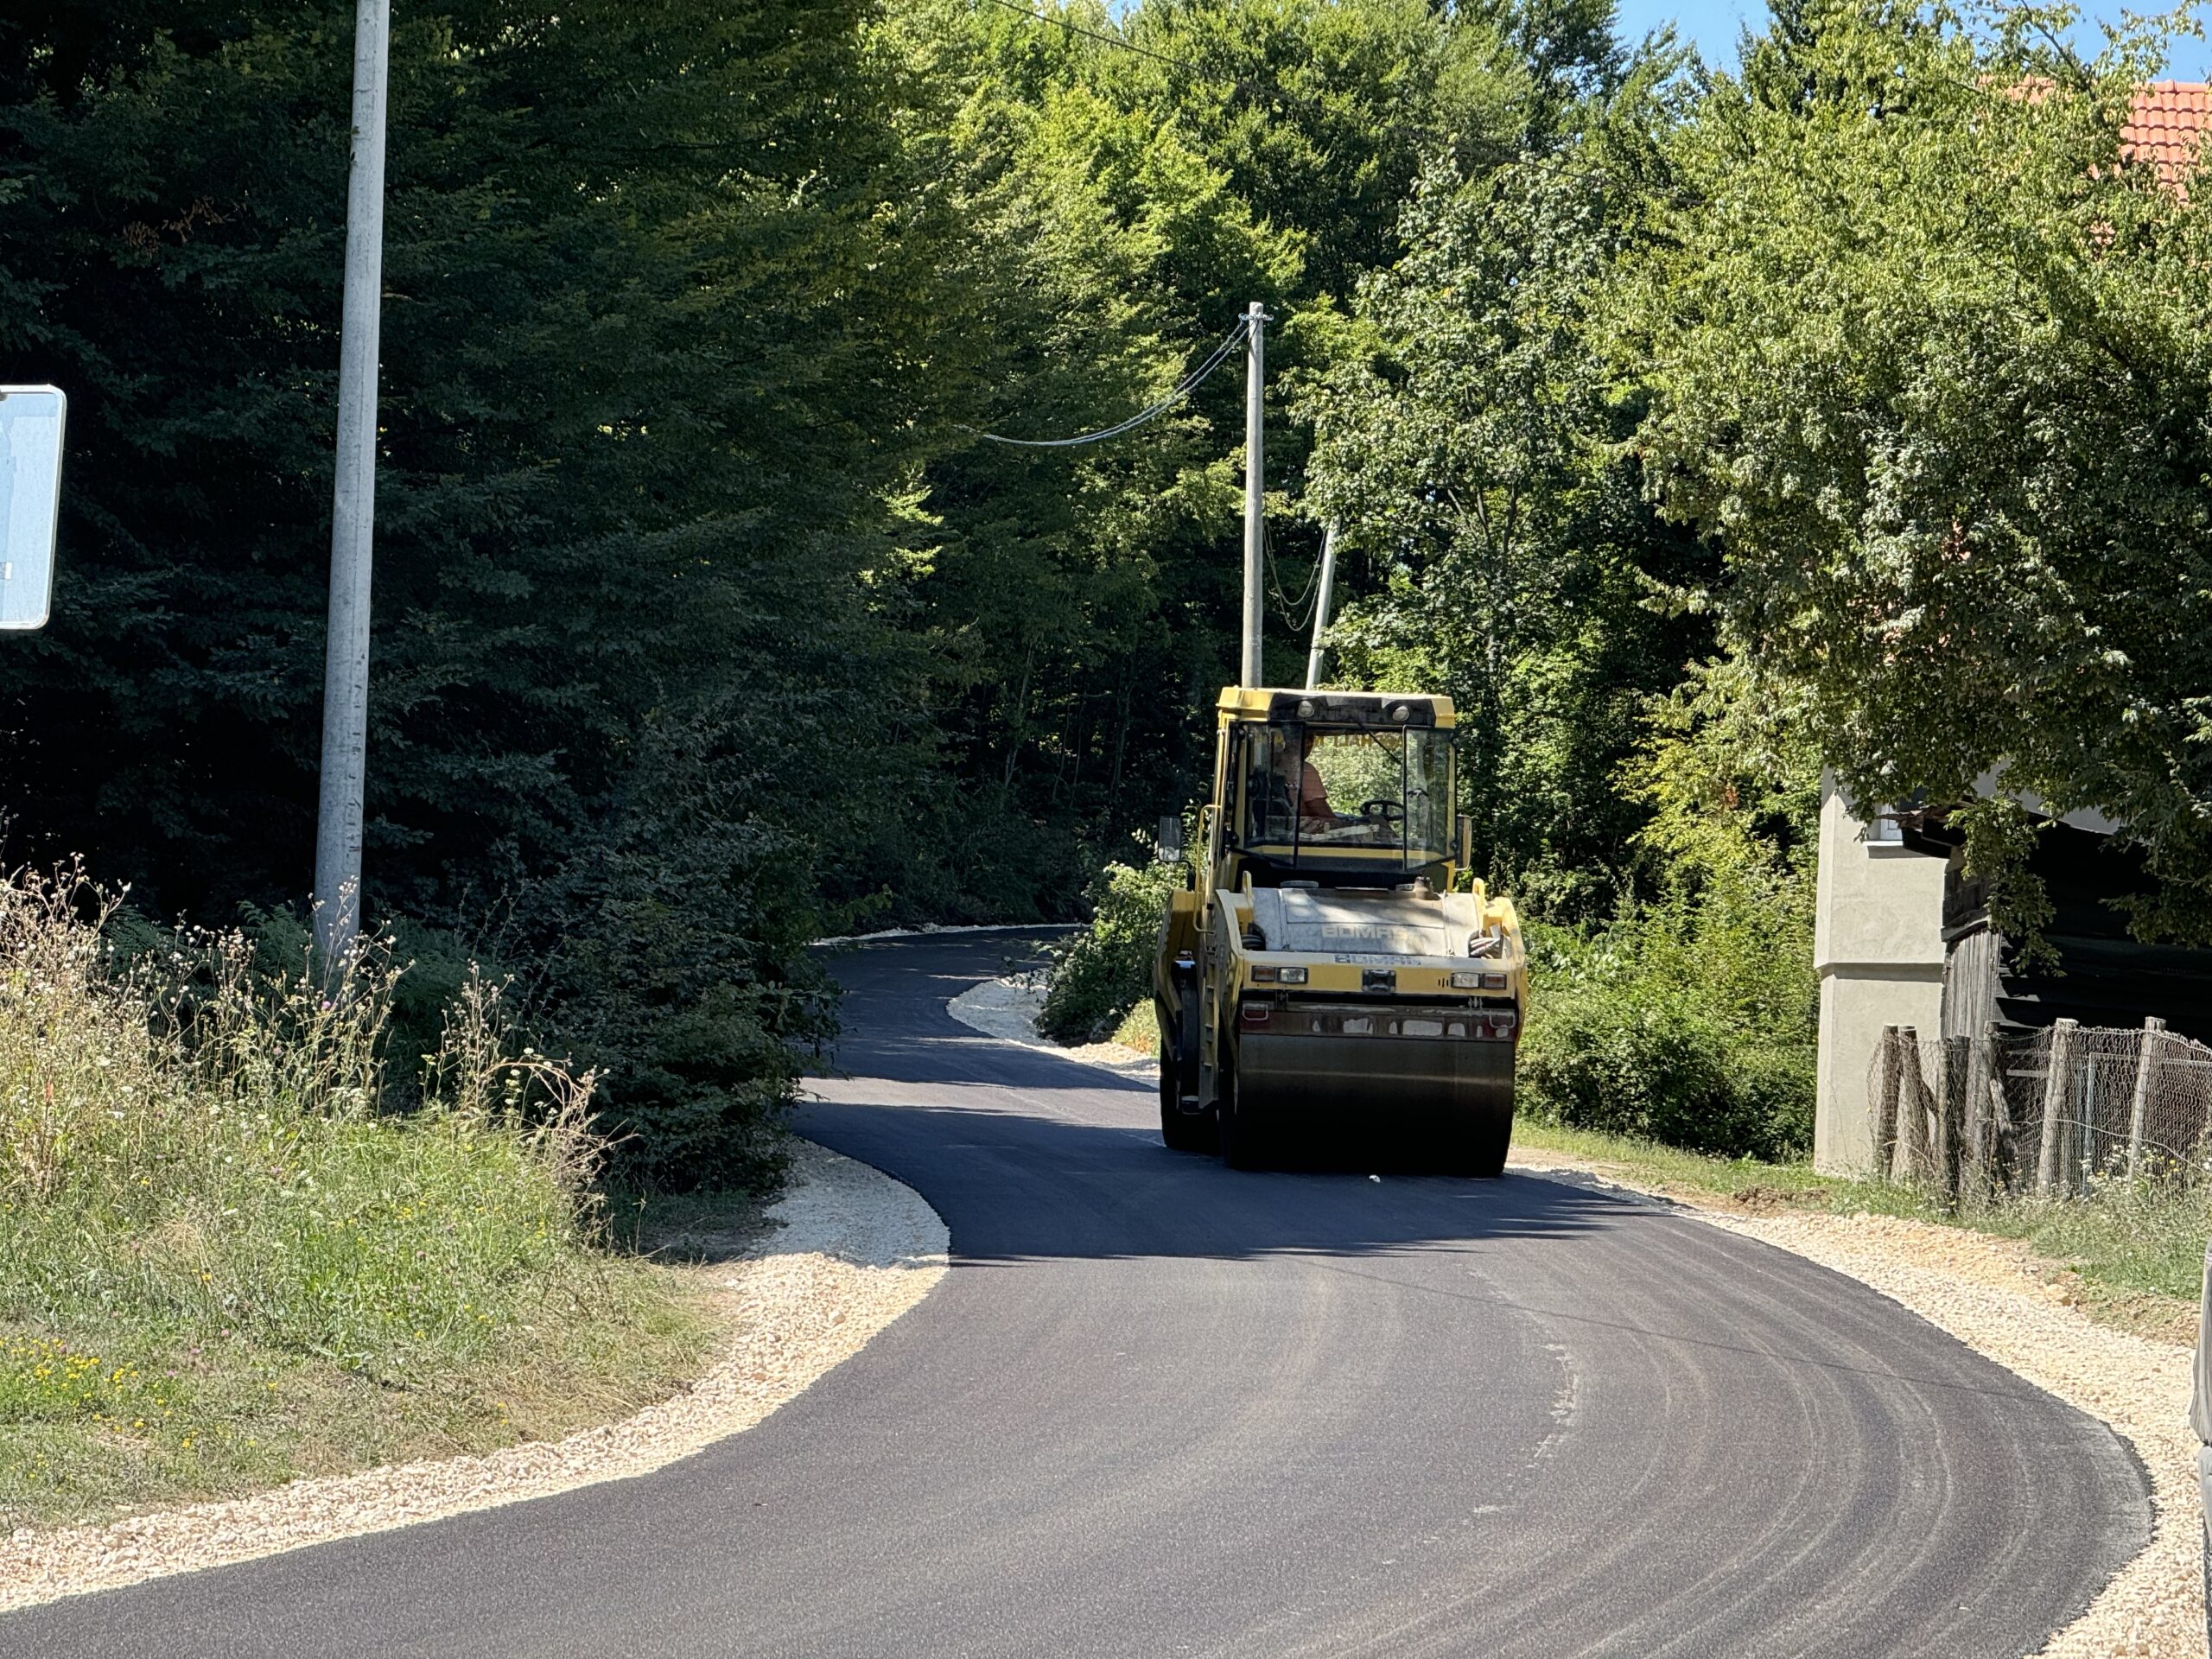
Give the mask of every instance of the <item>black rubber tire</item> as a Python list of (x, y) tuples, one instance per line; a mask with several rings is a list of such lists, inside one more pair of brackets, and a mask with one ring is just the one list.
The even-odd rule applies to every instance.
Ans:
[(1215, 1135), (1212, 1113), (1187, 1113), (1179, 1107), (1179, 1068), (1174, 1065), (1167, 1044), (1163, 1038), (1159, 1052), (1161, 1138), (1166, 1147), (1179, 1152), (1208, 1153), (1214, 1150)]
[(1263, 1167), (1266, 1156), (1266, 1145), (1248, 1115), (1243, 1110), (1234, 1071), (1224, 1071), (1220, 1085), (1220, 1095), (1217, 1111), (1218, 1150), (1224, 1164), (1231, 1169), (1249, 1170)]
[(1510, 1146), (1513, 1118), (1510, 1110), (1471, 1119), (1453, 1131), (1446, 1147), (1446, 1167), (1448, 1174), (1474, 1179), (1496, 1179), (1503, 1174)]

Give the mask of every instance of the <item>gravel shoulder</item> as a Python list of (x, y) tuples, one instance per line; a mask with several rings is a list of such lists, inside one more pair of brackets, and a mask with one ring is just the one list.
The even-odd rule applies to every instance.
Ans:
[[(2189, 1347), (2116, 1331), (2090, 1320), (2074, 1305), (2065, 1275), (2012, 1242), (1940, 1224), (1884, 1216), (1793, 1211), (1744, 1215), (1652, 1192), (1573, 1158), (1516, 1150), (1513, 1166), (1603, 1183), (1795, 1254), (1862, 1282), (2060, 1400), (2106, 1423), (2133, 1449), (2152, 1482), (2153, 1529), (2151, 1544), (2105, 1587), (2085, 1613), (2040, 1650), (2046, 1659), (2196, 1659), (2205, 1652), (2205, 1613), (2200, 1560), (2204, 1520), (2196, 1474), (2196, 1443), (2187, 1422), (2191, 1355)], [(949, 1013), (974, 1029), (1135, 1077), (1157, 1075), (1149, 1058), (1114, 1044), (1069, 1050), (1039, 1037), (1033, 1022), (1042, 989), (1026, 977), (987, 982), (947, 1003)]]
[(760, 1423), (919, 1302), (946, 1274), (948, 1240), (944, 1224), (915, 1192), (875, 1170), (806, 1141), (797, 1142), (787, 1193), (767, 1213), (774, 1230), (742, 1256), (693, 1268), (729, 1337), (715, 1363), (685, 1392), (625, 1420), (552, 1440), (513, 1446), (481, 1456), (410, 1463), (337, 1477), (300, 1480), (245, 1498), (148, 1513), (99, 1527), (20, 1529), (0, 1542), (0, 1611), (645, 1474)]
[(1043, 995), (1042, 976), (1025, 974), (983, 982), (948, 1002), (948, 1009), (957, 1020), (995, 1038), (1106, 1069), (1122, 1076), (1149, 1080), (1157, 1078), (1158, 1068), (1154, 1058), (1111, 1041), (1071, 1046), (1053, 1042), (1038, 1033), (1035, 1022)]

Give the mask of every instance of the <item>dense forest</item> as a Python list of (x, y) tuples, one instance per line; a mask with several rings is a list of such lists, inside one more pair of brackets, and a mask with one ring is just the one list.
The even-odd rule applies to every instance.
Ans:
[[(540, 1042), (595, 1067), (632, 1175), (669, 1185), (739, 1178), (835, 1007), (808, 939), (888, 922), (1071, 918), (1099, 868), (1198, 791), (1213, 696), (1235, 673), (1243, 397), (1231, 372), (1126, 437), (1073, 449), (1007, 446), (1104, 427), (1165, 397), (1259, 300), (1269, 308), (1269, 678), (1299, 677), (1322, 524), (1341, 527), (1332, 679), (1448, 691), (1464, 709), (1462, 781), (1484, 864), (1535, 923), (1556, 1009), (1537, 1080), (1612, 1124), (1767, 1150), (1802, 1133), (1812, 1005), (1808, 832), (1823, 765), (1859, 800), (1965, 801), (1992, 763), (2048, 802), (2123, 818), (2163, 880), (2138, 922), (2174, 938), (2212, 932), (2212, 339), (2206, 236), (2187, 195), (2120, 151), (2126, 100), (2164, 52), (2147, 32), (2084, 64), (2034, 7), (1980, 19), (1865, 0), (1791, 0), (1725, 74), (1662, 39), (1624, 41), (1607, 0), (1144, 0), (1119, 10), (994, 0), (413, 0), (395, 9), (365, 903), (432, 999), (474, 957), (513, 977)], [(60, 570), (52, 626), (0, 648), (0, 791), (11, 862), (80, 857), (144, 919), (297, 929), (313, 857), (353, 12), (339, 0), (35, 0), (0, 16), (0, 382), (60, 384), (73, 400)], [(2031, 927), (2026, 819), (2002, 797), (1967, 806), (1970, 853)]]

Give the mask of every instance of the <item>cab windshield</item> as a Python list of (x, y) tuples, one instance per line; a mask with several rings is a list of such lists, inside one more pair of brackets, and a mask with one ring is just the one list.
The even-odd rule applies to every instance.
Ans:
[(1274, 859), (1350, 867), (1386, 861), (1397, 868), (1424, 865), (1447, 858), (1452, 809), (1450, 736), (1435, 729), (1344, 729), (1289, 723), (1245, 726), (1241, 744), (1243, 791), (1240, 839), (1246, 850)]

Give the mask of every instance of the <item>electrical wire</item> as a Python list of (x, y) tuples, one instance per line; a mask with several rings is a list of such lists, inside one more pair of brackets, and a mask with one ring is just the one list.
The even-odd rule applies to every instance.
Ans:
[(1063, 438), (1039, 440), (1021, 439), (988, 432), (975, 432), (976, 437), (1005, 446), (1037, 448), (1058, 448), (1093, 444), (1128, 433), (1163, 414), (1189, 397), (1210, 375), (1217, 370), (1248, 332), (1249, 321), (1243, 318), (1198, 366), (1185, 376), (1167, 396), (1145, 410), (1110, 427)]
[(1192, 63), (1135, 44), (1125, 39), (1085, 28), (1060, 16), (1034, 10), (1013, 0), (988, 0), (991, 3), (1037, 22), (1057, 26), (1068, 32), (1196, 73), (1203, 73)]
[(1304, 633), (1311, 624), (1318, 601), (1319, 564), (1318, 559), (1309, 571), (1305, 588), (1296, 601), (1287, 597), (1281, 580), (1281, 568), (1273, 547), (1271, 526), (1262, 520), (1262, 538), (1264, 572), (1277, 607), (1277, 614), (1294, 632)]

